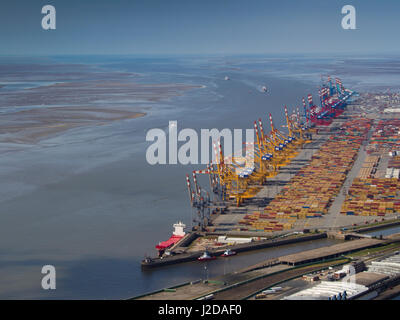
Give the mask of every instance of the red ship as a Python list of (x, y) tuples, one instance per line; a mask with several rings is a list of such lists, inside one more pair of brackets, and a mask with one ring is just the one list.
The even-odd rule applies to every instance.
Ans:
[(313, 103), (312, 95), (310, 93), (308, 96), (308, 109), (307, 109), (305, 100), (303, 97), (303, 103), (305, 114), (306, 120), (311, 122), (317, 125), (322, 125), (326, 126), (331, 124), (334, 118), (338, 117), (343, 113), (345, 108), (347, 104), (347, 100), (354, 92), (348, 89), (344, 88), (340, 79), (336, 78), (336, 86), (333, 86), (332, 82), (330, 77), (328, 77), (328, 82), (322, 86), (323, 87), (319, 90), (320, 102), (321, 106), (318, 106)]
[(160, 257), (165, 251), (167, 249), (171, 247), (179, 241), (185, 236), (184, 228), (187, 226), (181, 222), (180, 222), (173, 224), (174, 230), (172, 235), (168, 240), (158, 243), (160, 244), (156, 245), (156, 248), (159, 252)]

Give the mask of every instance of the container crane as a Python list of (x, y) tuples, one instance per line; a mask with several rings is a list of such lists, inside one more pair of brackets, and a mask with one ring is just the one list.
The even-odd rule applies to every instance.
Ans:
[(292, 137), (286, 137), (283, 133), (276, 129), (273, 123), (272, 116), (270, 112), (269, 116), (271, 128), (271, 137), (277, 151), (282, 150), (284, 151), (286, 159), (289, 163), (291, 159), (297, 155), (297, 151), (292, 143), (293, 139)]
[(192, 218), (193, 223), (194, 221), (194, 228), (198, 228), (203, 231), (209, 225), (210, 217), (210, 197), (208, 192), (200, 188), (197, 183), (196, 175), (197, 174), (193, 173), (194, 184), (194, 188), (192, 188), (190, 179), (188, 174), (186, 176), (186, 180), (189, 196), (191, 207), (196, 209), (196, 217)]

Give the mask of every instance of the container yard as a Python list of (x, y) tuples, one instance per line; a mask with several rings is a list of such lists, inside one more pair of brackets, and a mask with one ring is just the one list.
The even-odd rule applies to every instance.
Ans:
[[(370, 263), (382, 255), (399, 250), (398, 237), (377, 238), (360, 233), (399, 223), (400, 201), (400, 145), (400, 120), (376, 117), (381, 107), (366, 112), (373, 95), (363, 94), (349, 106), (349, 110), (337, 114), (329, 113), (332, 118), (323, 120), (304, 116), (303, 121), (299, 115), (289, 117), (285, 109), (288, 128), (294, 121), (303, 132), (285, 134), (277, 131), (270, 116), (271, 134), (267, 134), (260, 119), (254, 126), (257, 138), (255, 150), (260, 154), (270, 150), (272, 156), (265, 156), (254, 168), (253, 172), (233, 178), (222, 156), (220, 143), (215, 145), (215, 154), (223, 163), (218, 166), (209, 165), (206, 170), (193, 172), (193, 181), (187, 178), (188, 189), (198, 224), (183, 239), (197, 235), (183, 246), (178, 242), (173, 248), (165, 248), (169, 255), (162, 254), (161, 258), (151, 259), (143, 267), (159, 266), (187, 261), (189, 255), (193, 261), (204, 252), (218, 258), (227, 247), (236, 253), (272, 247), (326, 237), (343, 239), (342, 243), (318, 249), (309, 250), (265, 261), (211, 281), (200, 281), (199, 290), (195, 284), (187, 284), (169, 291), (162, 291), (138, 298), (143, 299), (246, 299), (355, 299), (371, 295), (375, 298), (389, 286), (397, 281), (397, 271), (390, 275), (376, 271), (380, 263)], [(347, 276), (343, 265), (350, 262), (355, 265), (360, 257), (369, 267), (365, 270), (357, 270), (355, 286), (331, 281)], [(284, 151), (267, 147), (275, 133), (276, 140), (281, 136), (285, 139), (296, 137), (300, 140)], [(210, 186), (216, 195), (203, 194), (197, 178), (198, 174), (209, 174)], [(245, 180), (239, 193), (232, 192), (234, 183), (226, 181), (239, 178)], [(314, 104), (310, 98), (309, 107)]]
[[(264, 128), (261, 119), (254, 123), (256, 138), (254, 145), (255, 155), (254, 168), (248, 168), (246, 159), (231, 157), (233, 165), (228, 163), (222, 154), (222, 146), (218, 141), (214, 144), (215, 158), (221, 160), (216, 164), (210, 164), (203, 170), (195, 171), (186, 177), (194, 224), (193, 229), (171, 246), (162, 249), (157, 258), (147, 258), (141, 263), (144, 269), (197, 260), (206, 253), (211, 259), (220, 258), (228, 247), (236, 255), (246, 251), (257, 250), (326, 237), (340, 239), (345, 242), (336, 245), (285, 256), (247, 267), (236, 274), (218, 278), (208, 283), (201, 280), (201, 288), (193, 284), (187, 284), (173, 290), (146, 295), (140, 299), (231, 299), (301, 299), (305, 297), (322, 296), (321, 292), (332, 290), (342, 294), (344, 285), (321, 282), (314, 272), (348, 263), (352, 252), (373, 251), (395, 240), (375, 239), (360, 232), (399, 223), (398, 214), (400, 210), (400, 185), (399, 181), (400, 157), (396, 152), (400, 129), (400, 121), (376, 117), (380, 107), (368, 113), (366, 108), (375, 96), (363, 94), (350, 104), (348, 109), (336, 113), (327, 111), (328, 119), (317, 119), (321, 114), (311, 117), (308, 110), (315, 110), (312, 98), (308, 100), (303, 117), (294, 111), (291, 116), (284, 107), (288, 134), (277, 130), (270, 115), (270, 133)], [(369, 292), (372, 285), (380, 284), (391, 279), (373, 272), (362, 273), (358, 274), (358, 289), (352, 291), (349, 287), (347, 299), (352, 299)], [(200, 183), (199, 175), (208, 176), (210, 187), (208, 192)], [(315, 280), (320, 287), (312, 288), (313, 282), (296, 279), (304, 275)], [(288, 286), (282, 285), (281, 290), (269, 289), (273, 285), (279, 285), (288, 280)], [(337, 88), (333, 101), (341, 100)], [(331, 103), (324, 112), (335, 105)], [(328, 272), (321, 281), (328, 279)]]
[(377, 124), (367, 147), (367, 151), (369, 154), (376, 153), (380, 154), (385, 153), (391, 153), (395, 152), (399, 149), (400, 129), (400, 119), (387, 119), (383, 120), (380, 120)]
[[(354, 162), (362, 142), (366, 139), (366, 135), (371, 125), (371, 120), (367, 119), (361, 119), (348, 122), (343, 124), (341, 133), (330, 138), (330, 140), (321, 146), (320, 150), (311, 158), (311, 162), (298, 172), (295, 177), (291, 180), (289, 185), (284, 187), (281, 193), (276, 196), (274, 200), (264, 209), (263, 213), (257, 212), (250, 215), (246, 215), (239, 223), (249, 227), (244, 230), (258, 230), (261, 228), (267, 231), (279, 231), (292, 228), (295, 219), (299, 219), (320, 218), (327, 213), (330, 205), (333, 199), (339, 192), (348, 172), (351, 168)], [(274, 219), (286, 219), (287, 223), (279, 223)]]
[[(210, 1), (164, 0), (80, 1), (15, 1), (1, 1), (0, 100), (0, 299), (17, 300), (157, 300), (143, 303), (147, 316), (156, 319), (211, 318), (217, 315), (246, 320), (272, 313), (265, 302), (241, 304), (240, 300), (309, 300), (400, 299), (400, 221), (400, 40), (400, 0), (310, 1), (236, 0)], [(278, 308), (278, 316), (285, 318), (287, 311), (299, 314), (300, 308)], [(342, 317), (349, 314), (333, 307)], [(324, 313), (306, 311), (321, 317)]]
[(383, 216), (400, 211), (400, 186), (398, 178), (384, 178), (378, 179), (374, 178), (364, 179), (356, 178), (348, 192), (348, 194), (342, 208), (341, 213), (347, 215), (381, 216)]
[(378, 165), (380, 160), (380, 156), (368, 156), (365, 160), (363, 165), (359, 172), (358, 176), (357, 177), (361, 179), (373, 178), (377, 170)]
[[(329, 76), (328, 81), (321, 89), (321, 107), (317, 107), (313, 102), (312, 96), (308, 94), (308, 107), (303, 97), (304, 114), (302, 119), (298, 108), (290, 114), (285, 105), (284, 110), (286, 122), (287, 133), (280, 131), (274, 124), (271, 113), (269, 116), (270, 132), (265, 131), (261, 118), (254, 122), (254, 129), (257, 138), (253, 145), (245, 147), (239, 155), (233, 154), (226, 157), (223, 153), (222, 146), (219, 140), (213, 142), (215, 161), (207, 165), (206, 169), (193, 171), (191, 180), (188, 174), (186, 180), (193, 217), (193, 231), (199, 232), (216, 231), (214, 225), (218, 225), (216, 217), (226, 213), (226, 209), (230, 208), (229, 213), (233, 211), (231, 207), (246, 207), (246, 211), (251, 207), (251, 203), (262, 190), (269, 189), (266, 185), (268, 181), (276, 177), (296, 161), (304, 161), (298, 157), (304, 155), (303, 148), (312, 143), (312, 134), (316, 132), (315, 124), (322, 121), (324, 126), (330, 125), (337, 116), (343, 113), (347, 100), (354, 92), (344, 88), (341, 81), (337, 78), (335, 87)], [(307, 202), (302, 203), (301, 210), (296, 210), (295, 215), (290, 214), (283, 207), (284, 212), (279, 211), (287, 221), (282, 222), (275, 220), (277, 213), (270, 212), (265, 208), (262, 214), (253, 213), (236, 222), (233, 229), (237, 232), (246, 231), (256, 231), (271, 232), (288, 230), (292, 229), (294, 220), (298, 218), (318, 217), (325, 212), (330, 200), (329, 196), (318, 197), (310, 191), (310, 198), (304, 201), (313, 201), (307, 209)], [(160, 257), (171, 254), (171, 248), (175, 247), (185, 236), (184, 230), (175, 231), (169, 240), (160, 243), (156, 246)], [(312, 161), (312, 165), (308, 171), (300, 172), (296, 177), (305, 176), (318, 167), (319, 158), (326, 159), (326, 163), (322, 161), (319, 172), (314, 172), (314, 178), (319, 174), (331, 174), (323, 171), (323, 166), (327, 165), (329, 157), (320, 152)], [(346, 170), (337, 169), (336, 179), (325, 188), (333, 191), (331, 195), (340, 187), (340, 182)], [(329, 142), (333, 147), (349, 151), (354, 147), (349, 136), (334, 147), (333, 141)], [(338, 166), (343, 160), (344, 166), (350, 166), (355, 155), (342, 153), (343, 159), (336, 158)], [(208, 175), (209, 181), (209, 191), (200, 185), (198, 175)], [(350, 126), (356, 122), (345, 124), (346, 136), (351, 131)], [(301, 179), (294, 179), (292, 184), (296, 189), (296, 182), (302, 184)], [(324, 187), (322, 183), (320, 191), (324, 192)], [(305, 160), (309, 160), (309, 151)], [(251, 221), (249, 228), (247, 219)], [(246, 156), (241, 156), (245, 150)]]
[(400, 140), (400, 120), (396, 119), (384, 119), (378, 121), (376, 125), (365, 149), (369, 155), (366, 159), (363, 166), (360, 170), (358, 177), (354, 181), (349, 189), (341, 210), (341, 213), (348, 216), (354, 215), (367, 216), (385, 216), (393, 214), (400, 211), (400, 202), (399, 181), (400, 169), (398, 165), (397, 149), (399, 148)]

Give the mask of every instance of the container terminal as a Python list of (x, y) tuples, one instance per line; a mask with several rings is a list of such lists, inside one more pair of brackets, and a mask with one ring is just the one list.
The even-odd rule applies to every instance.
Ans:
[[(269, 114), (270, 132), (265, 131), (261, 118), (253, 123), (256, 137), (253, 147), (254, 153), (246, 156), (231, 155), (228, 160), (223, 155), (220, 141), (214, 141), (215, 163), (210, 163), (205, 169), (192, 172), (186, 179), (190, 203), (193, 209), (193, 225), (191, 231), (185, 232), (185, 225), (180, 222), (174, 225), (175, 230), (170, 239), (157, 245), (158, 257), (145, 257), (141, 264), (143, 269), (158, 267), (199, 259), (203, 255), (218, 259), (228, 249), (235, 254), (240, 252), (329, 237), (346, 240), (340, 249), (331, 247), (333, 253), (325, 256), (321, 254), (330, 251), (326, 247), (319, 253), (305, 251), (302, 259), (269, 261), (263, 264), (263, 268), (239, 273), (240, 277), (248, 278), (249, 273), (263, 274), (262, 269), (269, 274), (293, 268), (298, 271), (287, 271), (295, 279), (298, 272), (309, 271), (324, 264), (331, 266), (329, 261), (314, 267), (313, 261), (337, 260), (345, 254), (370, 248), (391, 246), (396, 241), (392, 239), (374, 239), (362, 232), (400, 223), (399, 215), (400, 209), (400, 121), (393, 117), (400, 109), (399, 97), (396, 93), (360, 94), (345, 88), (340, 80), (336, 79), (335, 86), (330, 76), (319, 90), (319, 106), (315, 105), (310, 94), (303, 100), (303, 116), (298, 109), (289, 114), (287, 107), (282, 108), (285, 113), (287, 133), (282, 132), (276, 128)], [(210, 191), (200, 185), (199, 175), (208, 176)], [(227, 280), (221, 288), (226, 292)], [(210, 283), (201, 284), (209, 289)]]

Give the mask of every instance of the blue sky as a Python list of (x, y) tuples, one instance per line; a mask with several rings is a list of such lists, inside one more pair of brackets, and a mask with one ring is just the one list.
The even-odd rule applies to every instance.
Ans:
[[(0, 54), (9, 55), (64, 54), (215, 54), (278, 53), (400, 53), (400, 43), (397, 39), (400, 28), (400, 1), (396, 0), (330, 0), (275, 0), (139, 0), (2, 0), (0, 6)], [(57, 30), (46, 31), (41, 28), (41, 7), (47, 4), (54, 5), (57, 11)], [(356, 7), (357, 13), (357, 30), (342, 30), (341, 25), (341, 8), (348, 3)]]

